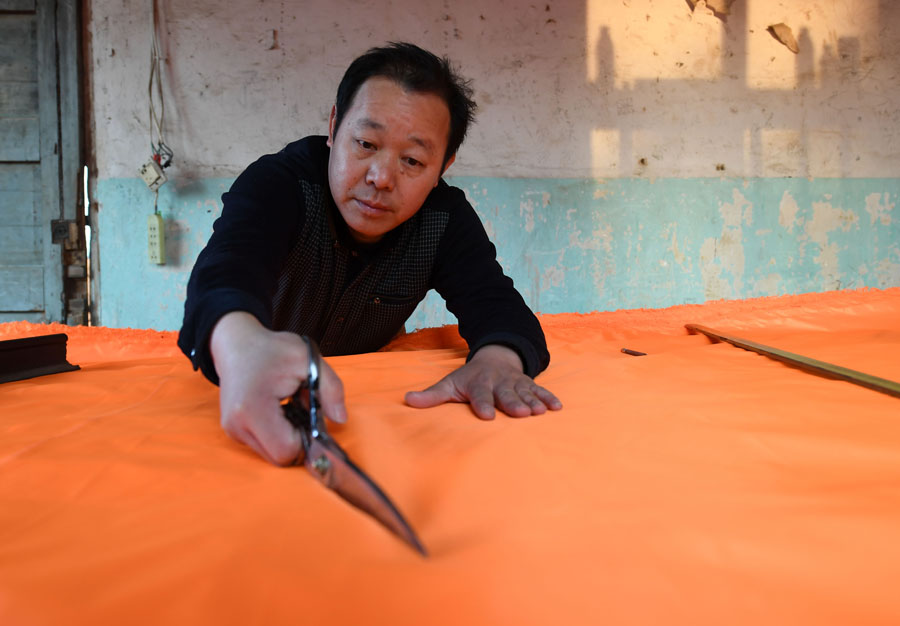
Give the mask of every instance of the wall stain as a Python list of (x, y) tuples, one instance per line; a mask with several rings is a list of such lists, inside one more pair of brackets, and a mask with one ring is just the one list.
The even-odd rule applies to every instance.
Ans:
[(798, 224), (798, 214), (800, 210), (795, 200), (791, 195), (789, 191), (785, 190), (783, 194), (779, 208), (779, 224), (789, 232), (793, 232), (794, 226)]
[(722, 230), (718, 237), (705, 239), (700, 252), (701, 273), (703, 278), (704, 292), (707, 299), (739, 298), (743, 290), (745, 266), (745, 254), (742, 224), (751, 225), (753, 215), (752, 210), (753, 206), (738, 189), (734, 188), (732, 192), (733, 203), (720, 203), (719, 212), (722, 222)]
[(842, 248), (837, 242), (831, 241), (830, 234), (835, 231), (848, 231), (859, 224), (858, 216), (855, 212), (834, 207), (829, 201), (812, 203), (813, 213), (812, 219), (806, 221), (801, 239), (807, 238), (817, 249), (818, 254), (812, 258), (820, 269), (820, 276), (826, 289), (839, 289), (844, 285), (843, 274), (840, 268), (839, 256)]
[(888, 226), (891, 224), (891, 213), (896, 204), (889, 202), (890, 194), (886, 193), (882, 194), (877, 193), (873, 193), (866, 196), (866, 205), (865, 209), (870, 216), (871, 224), (875, 224), (877, 220), (881, 225)]

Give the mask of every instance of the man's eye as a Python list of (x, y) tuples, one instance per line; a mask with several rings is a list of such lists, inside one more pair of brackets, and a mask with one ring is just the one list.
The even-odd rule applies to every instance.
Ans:
[(365, 140), (357, 140), (358, 145), (365, 150), (373, 150), (375, 149), (375, 145)]
[(421, 162), (413, 158), (409, 157), (408, 156), (405, 160), (407, 164), (413, 167), (418, 167), (423, 165)]

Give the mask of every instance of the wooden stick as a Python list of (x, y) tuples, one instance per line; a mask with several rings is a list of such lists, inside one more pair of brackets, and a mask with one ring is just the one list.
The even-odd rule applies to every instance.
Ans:
[(691, 333), (700, 333), (717, 342), (723, 341), (744, 349), (755, 352), (786, 363), (800, 367), (805, 370), (846, 381), (896, 397), (900, 397), (900, 383), (814, 359), (722, 333), (718, 331), (696, 324), (687, 324), (686, 329)]

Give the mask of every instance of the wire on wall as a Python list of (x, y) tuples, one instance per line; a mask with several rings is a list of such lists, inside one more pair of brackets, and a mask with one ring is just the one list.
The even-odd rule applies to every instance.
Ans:
[(154, 195), (154, 210), (148, 221), (148, 249), (150, 262), (161, 265), (165, 263), (165, 224), (159, 211), (159, 189), (167, 180), (164, 169), (171, 165), (174, 154), (165, 141), (165, 109), (164, 92), (162, 84), (162, 71), (163, 59), (160, 49), (158, 34), (160, 23), (157, 0), (151, 0), (152, 12), (150, 67), (148, 90), (151, 158), (138, 170), (141, 176)]
[[(167, 168), (171, 164), (174, 154), (166, 143), (164, 137), (164, 127), (165, 105), (161, 79), (161, 67), (163, 62), (158, 40), (159, 18), (156, 0), (152, 0), (153, 23), (151, 35), (151, 47), (150, 74), (148, 84), (148, 92), (150, 123), (150, 140), (153, 159), (163, 168)], [(154, 89), (159, 103), (159, 109), (158, 114), (154, 102)]]

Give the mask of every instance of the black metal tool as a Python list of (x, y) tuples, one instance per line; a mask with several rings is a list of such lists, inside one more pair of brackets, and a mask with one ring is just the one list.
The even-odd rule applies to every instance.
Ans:
[(66, 353), (67, 335), (62, 333), (0, 341), (0, 383), (27, 379), (34, 377), (57, 373), (77, 370), (81, 367), (68, 363)]

